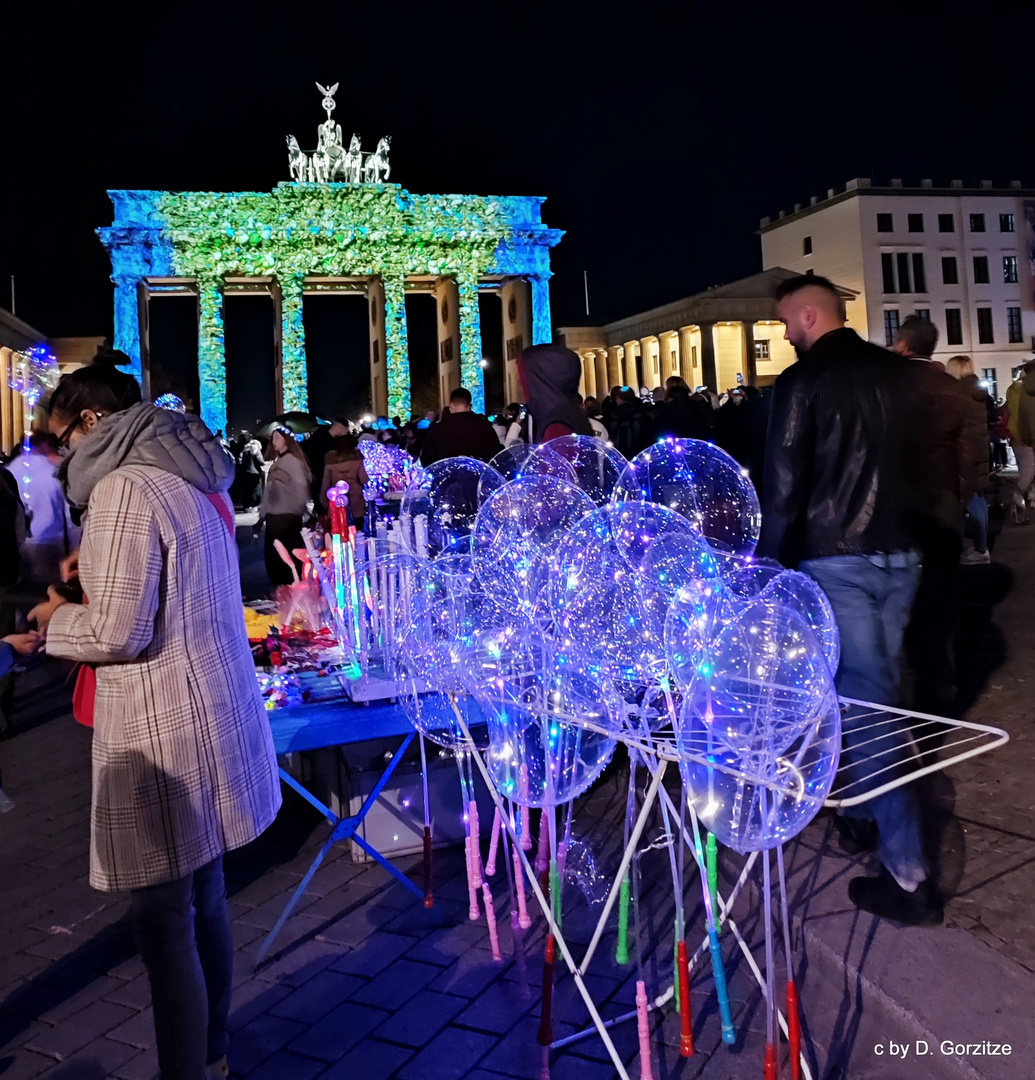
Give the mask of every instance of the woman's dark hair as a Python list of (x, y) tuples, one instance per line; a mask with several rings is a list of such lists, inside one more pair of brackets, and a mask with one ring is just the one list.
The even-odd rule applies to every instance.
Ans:
[(67, 374), (61, 378), (47, 405), (48, 414), (70, 419), (77, 417), (85, 408), (108, 415), (128, 408), (142, 401), (140, 387), (135, 378), (115, 367), (116, 362), (127, 362), (128, 358), (119, 352), (100, 353), (92, 363)]
[(345, 460), (352, 460), (363, 457), (358, 449), (358, 442), (357, 437), (351, 434), (335, 436), (332, 441), (335, 451), (339, 454), (345, 456)]

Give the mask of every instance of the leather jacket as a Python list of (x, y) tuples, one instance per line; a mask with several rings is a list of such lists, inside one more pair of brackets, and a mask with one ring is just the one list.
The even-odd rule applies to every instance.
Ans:
[(774, 386), (766, 442), (763, 521), (758, 553), (795, 568), (802, 559), (901, 552), (913, 547), (910, 520), (915, 500), (917, 461), (910, 431), (913, 378), (903, 359), (860, 338), (853, 329), (843, 328), (826, 333), (804, 356), (779, 375)]

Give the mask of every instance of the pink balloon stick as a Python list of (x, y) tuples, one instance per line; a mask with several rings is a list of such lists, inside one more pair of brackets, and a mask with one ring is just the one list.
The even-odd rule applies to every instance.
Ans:
[(541, 813), (537, 852), (534, 865), (535, 872), (540, 875), (549, 869), (550, 854), (549, 847), (549, 832), (548, 817), (545, 811)]
[(640, 1080), (652, 1080), (652, 1070), (650, 1048), (648, 1000), (644, 981), (640, 979), (637, 983), (636, 998), (637, 1018), (640, 1064)]
[(522, 930), (528, 930), (532, 924), (528, 913), (524, 879), (520, 856), (516, 848), (513, 852), (513, 858), (518, 905), (519, 925)]
[(502, 961), (496, 916), (491, 891), (488, 883), (483, 883), (482, 892), (488, 927), (490, 943), (493, 959), (496, 963)]
[(485, 875), (492, 878), (496, 872), (496, 862), (502, 824), (500, 812), (498, 808), (495, 809), (489, 849), (488, 859), (485, 865)]
[(475, 889), (479, 890), (483, 883), (481, 861), (480, 836), (480, 823), (477, 802), (472, 796), (469, 807), (470, 833), (470, 844), (472, 864), (472, 883)]

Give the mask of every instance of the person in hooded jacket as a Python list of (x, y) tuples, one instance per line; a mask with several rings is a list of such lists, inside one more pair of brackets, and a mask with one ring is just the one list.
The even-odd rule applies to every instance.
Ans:
[(1035, 476), (1035, 360), (1026, 363), (1021, 369), (1018, 379), (1008, 388), (1006, 400), (1009, 407), (1009, 429), (1017, 466), (1016, 489), (1013, 495), (1012, 515), (1015, 522), (1027, 524), (1028, 519), (1026, 494)]
[(530, 418), (531, 442), (540, 443), (571, 434), (592, 436), (593, 432), (578, 392), (581, 375), (581, 363), (576, 353), (560, 344), (538, 344), (525, 349), (518, 358), (518, 371)]
[(357, 437), (347, 432), (335, 436), (332, 449), (325, 455), (320, 490), (320, 504), (326, 514), (330, 512), (328, 490), (343, 480), (348, 486), (348, 503), (357, 529), (362, 530), (366, 512), (364, 488), (369, 482), (362, 454), (359, 450)]
[(226, 1076), (233, 952), (222, 867), (223, 855), (252, 841), (272, 823), (282, 801), (275, 752), (245, 632), (232, 507), (226, 493), (233, 479), (233, 461), (199, 419), (142, 403), (136, 381), (111, 365), (95, 363), (64, 376), (50, 399), (50, 430), (69, 454), (58, 473), (70, 504), (86, 512), (77, 570), (87, 603), (68, 603), (51, 587), (48, 600), (29, 613), (45, 636), (47, 653), (95, 666), (90, 884), (100, 891), (130, 891), (130, 920), (150, 981), (161, 1080), (191, 1080)]
[(630, 387), (621, 387), (614, 398), (616, 403), (608, 422), (608, 429), (613, 446), (627, 459), (631, 459), (654, 442), (655, 432), (653, 420), (648, 410)]

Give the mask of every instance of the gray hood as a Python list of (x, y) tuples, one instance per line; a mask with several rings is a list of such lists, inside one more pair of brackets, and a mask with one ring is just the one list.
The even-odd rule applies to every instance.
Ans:
[(105, 476), (122, 466), (133, 465), (151, 466), (180, 477), (201, 492), (206, 494), (227, 491), (234, 477), (234, 462), (228, 453), (198, 417), (156, 407), (149, 403), (141, 402), (100, 421), (90, 434), (63, 463), (58, 474), (70, 504), (81, 509), (86, 507), (95, 484)]

